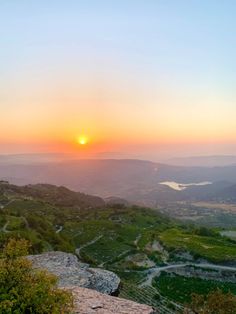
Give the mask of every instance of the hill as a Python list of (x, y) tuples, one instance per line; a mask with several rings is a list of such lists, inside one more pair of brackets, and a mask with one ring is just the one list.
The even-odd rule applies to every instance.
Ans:
[(198, 167), (218, 167), (235, 165), (236, 163), (236, 156), (230, 155), (217, 155), (213, 156), (194, 156), (190, 157), (174, 158), (167, 160), (167, 163), (173, 165), (179, 166)]
[(76, 207), (79, 208), (102, 207), (106, 204), (102, 198), (82, 193), (72, 191), (67, 188), (63, 186), (58, 186), (47, 184), (41, 184), (29, 185), (21, 187), (12, 185), (7, 185), (1, 184), (0, 189), (2, 188), (6, 193), (11, 191), (17, 193), (20, 195), (31, 197), (37, 199), (42, 200), (56, 206)]
[(79, 213), (84, 211), (104, 207), (105, 203), (102, 198), (71, 191), (64, 187), (59, 187), (51, 185), (43, 185), (43, 184), (23, 186), (18, 186), (10, 184), (2, 180), (0, 183), (0, 243), (10, 236), (20, 236), (28, 239), (34, 244), (32, 248), (34, 252), (40, 252), (46, 250), (55, 249), (69, 251), (74, 251), (74, 247), (71, 240), (65, 235), (60, 232), (64, 223), (68, 220), (78, 219)]
[[(0, 172), (2, 180), (9, 180), (11, 183), (20, 185), (44, 183), (55, 185), (64, 186), (72, 190), (94, 195), (98, 195), (104, 198), (111, 197), (118, 197), (137, 204), (154, 207), (159, 203), (183, 200), (190, 200), (194, 199), (203, 200), (211, 200), (222, 186), (222, 193), (220, 193), (222, 200), (227, 200), (228, 195), (224, 196), (223, 188), (229, 187), (236, 183), (236, 166), (218, 167), (209, 168), (205, 167), (185, 167), (165, 165), (148, 161), (136, 160), (69, 160), (49, 162), (38, 162), (36, 158), (36, 161), (29, 163), (6, 161), (0, 163)], [(208, 181), (213, 183), (212, 186), (193, 186), (186, 188), (184, 192), (176, 191), (165, 186), (159, 184), (165, 181), (174, 181), (183, 184), (199, 183)]]
[[(236, 271), (236, 242), (222, 235), (217, 231), (210, 229), (188, 225), (183, 225), (179, 222), (162, 215), (159, 211), (135, 206), (130, 207), (102, 205), (103, 200), (83, 195), (83, 202), (79, 198), (81, 194), (59, 187), (48, 185), (25, 186), (20, 187), (2, 182), (0, 192), (0, 242), (1, 246), (8, 237), (23, 237), (29, 239), (32, 243), (32, 253), (39, 253), (54, 250), (76, 253), (80, 260), (89, 264), (93, 267), (99, 267), (116, 273), (122, 280), (120, 296), (166, 310), (167, 304), (178, 309), (181, 298), (177, 301), (167, 297), (168, 289), (162, 282), (161, 291), (156, 285), (156, 278), (166, 270), (171, 271), (168, 280), (174, 279), (173, 284), (178, 282), (178, 286), (186, 284), (186, 278), (189, 274), (188, 265), (198, 265), (205, 279), (215, 272), (212, 282), (205, 287), (209, 290), (223, 284), (224, 289), (234, 289), (236, 282), (232, 282), (232, 271)], [(184, 270), (181, 274), (181, 279), (172, 274), (178, 271), (179, 263)], [(197, 292), (194, 285), (190, 281), (188, 291)], [(199, 271), (191, 270), (191, 276), (198, 276)], [(64, 202), (62, 195), (58, 198), (61, 191), (66, 194)], [(204, 268), (216, 267), (210, 272)], [(221, 272), (223, 266), (224, 272)]]

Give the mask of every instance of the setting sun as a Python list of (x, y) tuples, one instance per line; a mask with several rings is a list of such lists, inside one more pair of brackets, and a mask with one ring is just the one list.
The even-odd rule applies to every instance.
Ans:
[(80, 145), (84, 145), (88, 144), (88, 138), (85, 136), (79, 136), (77, 139), (78, 144)]

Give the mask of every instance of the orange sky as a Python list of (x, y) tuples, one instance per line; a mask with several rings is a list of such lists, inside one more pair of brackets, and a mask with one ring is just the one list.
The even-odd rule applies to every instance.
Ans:
[(88, 85), (81, 88), (75, 88), (63, 87), (60, 81), (58, 89), (53, 86), (50, 91), (50, 82), (45, 91), (41, 86), (33, 87), (27, 85), (27, 90), (21, 88), (13, 94), (7, 94), (4, 101), (8, 104), (1, 113), (1, 133), (0, 138), (1, 142), (22, 143), (38, 143), (41, 147), (43, 143), (50, 150), (69, 150), (80, 149), (77, 144), (77, 136), (84, 135), (89, 138), (88, 149), (96, 151), (118, 150), (129, 145), (156, 145), (161, 144), (206, 143), (233, 142), (235, 138), (235, 128), (234, 107), (225, 107), (226, 100), (206, 95), (188, 95), (165, 88), (154, 91), (150, 90), (146, 91), (139, 86), (131, 86), (129, 90), (120, 83), (118, 90), (109, 83), (92, 88)]
[[(6, 2), (0, 11), (0, 27), (2, 31), (0, 46), (0, 65), (1, 69), (0, 84), (0, 153), (35, 152), (76, 152), (90, 154), (113, 152), (130, 156), (145, 156), (164, 154), (201, 154), (236, 153), (236, 114), (235, 73), (234, 68), (236, 47), (233, 43), (230, 31), (236, 20), (227, 6), (213, 6), (208, 3), (199, 1), (196, 5), (183, 6), (174, 2), (162, 5), (154, 1), (148, 4), (137, 3), (133, 6), (127, 2), (121, 1), (114, 7), (102, 1), (98, 7), (95, 1), (93, 7), (81, 2), (68, 6), (63, 2), (55, 6), (43, 0), (38, 3), (10, 5)], [(82, 135), (88, 136), (89, 144), (82, 148), (77, 142), (77, 138)], [(221, 19), (220, 27), (216, 22)]]

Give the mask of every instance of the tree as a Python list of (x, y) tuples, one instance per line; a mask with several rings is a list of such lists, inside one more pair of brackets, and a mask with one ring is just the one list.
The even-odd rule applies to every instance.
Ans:
[(0, 260), (0, 313), (5, 314), (19, 314), (23, 313), (46, 314), (62, 314), (71, 313), (73, 302), (71, 293), (56, 287), (57, 279), (54, 275), (47, 273), (46, 271), (33, 269), (32, 264), (25, 256), (28, 254), (29, 246), (29, 242), (25, 240), (10, 239), (4, 248)]
[(224, 293), (219, 289), (216, 290), (209, 293), (206, 297), (202, 295), (194, 294), (192, 296), (192, 301), (190, 305), (187, 307), (191, 310), (190, 311), (186, 310), (185, 313), (206, 314), (235, 314), (236, 312), (236, 296), (229, 292), (228, 293)]

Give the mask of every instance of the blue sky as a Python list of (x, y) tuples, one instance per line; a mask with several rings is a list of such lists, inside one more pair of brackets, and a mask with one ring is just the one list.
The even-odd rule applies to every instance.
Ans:
[(99, 54), (108, 53), (115, 56), (120, 61), (131, 63), (138, 61), (147, 67), (151, 65), (155, 68), (166, 68), (182, 75), (184, 71), (199, 75), (200, 69), (205, 72), (209, 70), (213, 71), (215, 67), (232, 78), (234, 68), (235, 44), (235, 19), (236, 5), (235, 1), (158, 1), (39, 1), (5, 1), (1, 0), (0, 4), (1, 48), (1, 54), (4, 59), (5, 66), (14, 62), (16, 55), (24, 57), (31, 48), (31, 58), (40, 58), (45, 51), (57, 54), (57, 49), (61, 48), (64, 53), (72, 53), (72, 45), (77, 54), (87, 53), (91, 56), (95, 51)]

